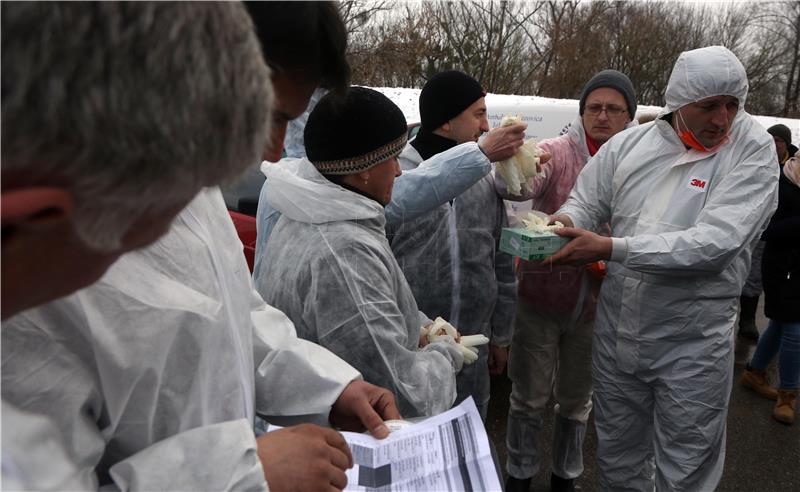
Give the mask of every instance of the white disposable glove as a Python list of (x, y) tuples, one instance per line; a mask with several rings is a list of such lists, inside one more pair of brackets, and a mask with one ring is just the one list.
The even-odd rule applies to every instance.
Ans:
[(563, 228), (564, 224), (559, 221), (555, 221), (553, 225), (548, 225), (548, 220), (547, 216), (541, 216), (533, 212), (529, 212), (526, 217), (521, 219), (528, 231), (541, 234), (546, 233), (552, 233), (553, 229)]
[[(540, 162), (539, 157), (542, 152), (536, 144), (535, 139), (528, 139), (512, 158), (497, 163), (496, 169), (506, 183), (508, 193), (513, 195), (520, 196), (523, 189), (526, 192), (531, 192), (532, 190), (528, 183), (528, 178), (536, 176), (543, 176), (544, 172), (539, 167)], [(521, 123), (521, 119), (517, 116), (506, 115), (501, 121), (500, 126), (506, 126)]]
[(445, 335), (435, 341), (430, 343), (420, 350), (425, 351), (434, 351), (439, 353), (446, 357), (451, 364), (454, 374), (459, 372), (462, 368), (465, 361), (463, 353), (459, 345), (449, 335)]
[(464, 363), (469, 365), (475, 362), (478, 358), (478, 350), (476, 347), (489, 343), (489, 339), (483, 335), (479, 335), (461, 336), (460, 339), (457, 331), (453, 326), (441, 317), (437, 317), (427, 331), (427, 336), (430, 343), (447, 340), (450, 343), (454, 343), (459, 349), (462, 355)]

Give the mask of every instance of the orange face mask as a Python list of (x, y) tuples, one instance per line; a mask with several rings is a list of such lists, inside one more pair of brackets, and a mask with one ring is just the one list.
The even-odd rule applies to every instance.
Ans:
[(691, 130), (689, 130), (682, 116), (678, 110), (676, 113), (680, 119), (685, 129), (677, 132), (679, 137), (684, 144), (701, 152), (712, 152), (718, 149), (728, 141), (728, 133), (723, 137), (718, 144), (710, 148), (705, 146), (699, 141)]

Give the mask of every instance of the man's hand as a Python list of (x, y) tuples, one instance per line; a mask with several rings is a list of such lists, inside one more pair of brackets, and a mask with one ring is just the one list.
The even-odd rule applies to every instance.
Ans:
[(536, 169), (537, 173), (541, 173), (542, 171), (542, 165), (548, 162), (551, 158), (551, 154), (547, 152), (543, 151), (539, 154), (539, 161), (537, 165), (536, 164)]
[(552, 215), (548, 217), (548, 225), (553, 225), (556, 221), (561, 222), (564, 226), (572, 228), (574, 224), (571, 218), (567, 215)]
[(383, 439), (389, 435), (389, 431), (383, 420), (402, 419), (396, 405), (394, 396), (389, 390), (358, 380), (350, 383), (341, 394), (332, 407), (329, 419), (332, 424), (344, 430), (353, 431), (361, 431), (367, 428), (374, 438)]
[(524, 143), (524, 132), (528, 124), (520, 123), (503, 127), (496, 127), (488, 132), (478, 144), (481, 149), (491, 162), (496, 162), (511, 158), (515, 155), (518, 150)]
[(601, 260), (607, 260), (611, 257), (612, 247), (612, 242), (611, 237), (601, 236), (592, 232), (581, 229), (569, 227), (562, 228), (552, 230), (561, 237), (569, 237), (574, 238), (555, 253), (555, 254), (543, 260), (542, 265), (583, 265)]
[(508, 355), (509, 351), (508, 347), (502, 347), (489, 343), (488, 362), (488, 366), (490, 375), (500, 375), (505, 368), (508, 360)]
[(308, 492), (342, 490), (347, 484), (345, 470), (353, 466), (351, 453), (343, 437), (336, 431), (311, 424), (304, 424), (267, 433), (257, 438), (257, 451), (269, 489), (273, 491), (287, 491)]

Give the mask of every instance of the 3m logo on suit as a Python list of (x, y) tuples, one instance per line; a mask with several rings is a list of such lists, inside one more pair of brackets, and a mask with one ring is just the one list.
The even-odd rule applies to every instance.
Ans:
[(690, 187), (699, 191), (704, 191), (707, 183), (707, 181), (699, 178), (691, 178), (689, 184)]

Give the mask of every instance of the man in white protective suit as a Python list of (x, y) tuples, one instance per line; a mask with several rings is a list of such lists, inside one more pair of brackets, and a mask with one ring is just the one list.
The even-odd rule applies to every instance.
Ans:
[[(123, 3), (50, 5), (31, 3), (2, 4), (2, 208), (2, 316), (3, 320), (94, 283), (123, 253), (149, 245), (168, 230), (170, 222), (201, 188), (236, 176), (256, 157), (265, 141), (273, 96), (271, 84), (252, 83), (269, 75), (246, 13), (236, 4), (165, 4)], [(89, 471), (78, 467), (67, 452), (61, 433), (51, 420), (2, 399), (2, 485), (5, 490), (76, 490), (90, 487)], [(19, 393), (27, 400), (38, 397), (36, 391)], [(228, 127), (212, 125), (213, 120), (229, 121)], [(124, 38), (115, 27), (125, 24)], [(235, 96), (242, 97), (240, 104), (230, 104)], [(5, 385), (5, 392), (23, 389)], [(232, 49), (236, 56), (219, 57)], [(66, 330), (56, 336), (70, 337)]]
[[(410, 286), (420, 310), (431, 317), (441, 316), (449, 321), (463, 335), (483, 335), (489, 339), (489, 344), (478, 347), (477, 360), (465, 365), (457, 377), (457, 404), (471, 396), (484, 420), (487, 414), (490, 397), (490, 374), (500, 374), (506, 365), (516, 304), (516, 281), (513, 271), (513, 257), (498, 250), (500, 231), (508, 222), (503, 202), (495, 193), (493, 176), (488, 174), (458, 195), (421, 215), (387, 223), (386, 232), (393, 252)], [(419, 96), (421, 128), (416, 137), (408, 143), (398, 158), (403, 171), (411, 173), (433, 161), (454, 159), (455, 148), (481, 148), (486, 141), (478, 141), (483, 133), (501, 130), (489, 130), (484, 90), (477, 80), (463, 72), (448, 70), (436, 74), (427, 81)], [(519, 123), (506, 128), (514, 128), (522, 135), (526, 125)]]
[[(738, 297), (747, 273), (751, 251), (776, 207), (778, 170), (774, 163), (774, 146), (769, 135), (744, 109), (748, 88), (745, 69), (735, 55), (724, 47), (714, 46), (683, 52), (675, 64), (665, 94), (666, 106), (654, 122), (629, 129), (611, 138), (583, 170), (567, 202), (551, 218), (569, 225), (558, 234), (574, 239), (548, 260), (553, 264), (581, 264), (608, 259), (608, 272), (600, 292), (593, 344), (593, 375), (595, 419), (598, 438), (597, 458), (602, 490), (713, 490), (720, 480), (724, 462), (726, 418), (734, 364), (733, 339)], [(610, 223), (612, 237), (603, 237), (588, 231), (604, 223)]]
[[(380, 418), (400, 418), (390, 392), (361, 381), (358, 372), (323, 348), (296, 338), (293, 325), (282, 313), (266, 305), (254, 291), (236, 234), (218, 188), (205, 188), (177, 216), (165, 236), (147, 248), (124, 255), (95, 284), (68, 297), (20, 313), (4, 322), (2, 337), (2, 397), (21, 409), (46, 415), (58, 428), (67, 454), (78, 470), (77, 483), (71, 481), (69, 488), (115, 487), (124, 490), (336, 490), (346, 485), (345, 469), (353, 463), (345, 442), (336, 431), (307, 423), (255, 437), (253, 429), (255, 413), (286, 424), (302, 421), (325, 421), (346, 429), (367, 428), (378, 438), (388, 433)], [(177, 35), (197, 24), (196, 50), (204, 49), (220, 59), (188, 58), (192, 50), (175, 50), (178, 60), (193, 60), (190, 66), (205, 67), (194, 77), (229, 89), (206, 104), (187, 104), (173, 108), (203, 130), (185, 141), (176, 141), (172, 150), (203, 161), (235, 161), (238, 171), (257, 160), (271, 127), (273, 145), (280, 145), (286, 120), (303, 112), (307, 99), (297, 75), (317, 77), (307, 85), (314, 87), (322, 80), (336, 86), (347, 86), (347, 70), (341, 64), (315, 72), (328, 53), (302, 52), (293, 57), (297, 73), (284, 66), (271, 72), (276, 99), (266, 98), (271, 74), (264, 65), (250, 20), (240, 4), (185, 4), (183, 17), (171, 12), (123, 12), (109, 28), (101, 27), (95, 36), (118, 34), (113, 26), (124, 25), (131, 36), (134, 20), (146, 25), (156, 18), (170, 25), (152, 28)], [(310, 3), (291, 7), (305, 9), (302, 16), (282, 12), (294, 25), (294, 33), (314, 46), (339, 47), (337, 60), (344, 61), (345, 30), (333, 4)], [(232, 46), (208, 47), (208, 29), (233, 16), (238, 30), (226, 26), (223, 37)], [(239, 151), (204, 145), (242, 139)], [(149, 44), (122, 52), (135, 61), (137, 52), (155, 48)], [(181, 204), (185, 204), (201, 185), (214, 185), (220, 178), (204, 179)], [(250, 63), (256, 66), (232, 82), (230, 74), (245, 70)], [(177, 89), (188, 98), (208, 95), (201, 92)], [(177, 136), (185, 133), (151, 124), (147, 125)], [(169, 190), (159, 188), (161, 201), (170, 201)], [(218, 113), (229, 106), (237, 109), (232, 115)], [(208, 10), (205, 22), (197, 22), (199, 12)], [(91, 29), (92, 22), (76, 22), (77, 27)], [(273, 125), (267, 125), (270, 104), (273, 109)], [(155, 50), (152, 57), (172, 54)]]

